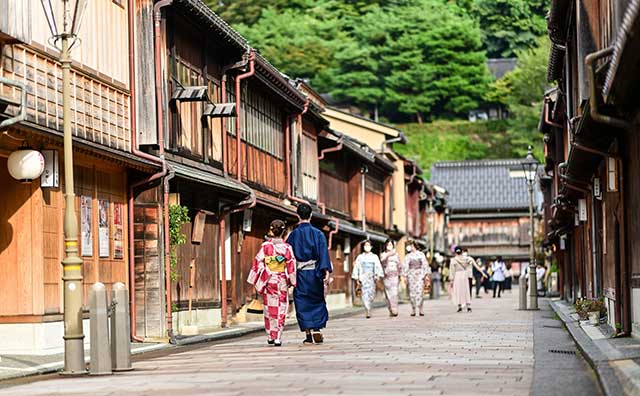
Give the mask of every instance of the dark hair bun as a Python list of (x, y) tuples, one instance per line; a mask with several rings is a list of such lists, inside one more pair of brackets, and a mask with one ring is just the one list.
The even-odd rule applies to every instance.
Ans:
[(286, 228), (286, 225), (284, 221), (277, 219), (273, 220), (270, 224), (270, 230), (274, 236), (281, 236), (284, 232)]

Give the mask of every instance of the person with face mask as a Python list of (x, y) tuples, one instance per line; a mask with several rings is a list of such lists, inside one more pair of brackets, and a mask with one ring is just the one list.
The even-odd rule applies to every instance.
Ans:
[(451, 289), (453, 303), (458, 307), (457, 313), (462, 311), (462, 305), (466, 306), (468, 312), (471, 312), (471, 294), (468, 285), (468, 280), (467, 269), (471, 264), (467, 257), (463, 256), (462, 248), (456, 246), (455, 251), (455, 257), (452, 258), (450, 262), (450, 271), (452, 278), (452, 286)]
[(367, 239), (363, 244), (363, 252), (357, 256), (352, 273), (352, 279), (358, 282), (361, 292), (361, 297), (366, 313), (366, 318), (370, 318), (372, 305), (375, 296), (376, 288), (376, 281), (384, 276), (384, 273), (378, 256), (372, 252), (372, 243)]
[(402, 275), (408, 283), (409, 293), (412, 309), (411, 316), (415, 316), (417, 307), (420, 316), (424, 316), (423, 306), (424, 298), (424, 290), (425, 282), (430, 282), (429, 276), (431, 271), (424, 253), (418, 250), (414, 241), (408, 241), (406, 245), (406, 253), (402, 267)]
[(388, 305), (389, 312), (392, 317), (398, 316), (398, 302), (399, 274), (401, 261), (399, 256), (395, 249), (395, 242), (388, 238), (384, 245), (386, 250), (380, 254), (380, 259), (384, 273), (384, 280), (383, 278)]

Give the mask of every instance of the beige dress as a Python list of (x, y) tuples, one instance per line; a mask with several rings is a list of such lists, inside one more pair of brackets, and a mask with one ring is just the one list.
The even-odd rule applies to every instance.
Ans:
[(466, 305), (468, 308), (471, 303), (471, 297), (468, 282), (467, 268), (471, 265), (468, 259), (462, 256), (456, 256), (451, 259), (450, 267), (450, 271), (453, 282), (453, 289), (451, 292), (453, 303), (458, 306)]

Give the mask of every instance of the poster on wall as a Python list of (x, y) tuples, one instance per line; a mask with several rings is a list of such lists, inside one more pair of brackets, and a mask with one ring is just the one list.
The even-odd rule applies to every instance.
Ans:
[(92, 256), (93, 252), (93, 248), (92, 241), (93, 243), (92, 232), (92, 202), (91, 197), (87, 196), (80, 196), (81, 210), (81, 256)]
[(106, 200), (98, 200), (99, 209), (99, 257), (104, 258), (109, 256), (109, 227), (108, 218), (109, 202)]
[(122, 203), (114, 203), (113, 210), (113, 217), (114, 233), (113, 237), (114, 243), (114, 259), (122, 259), (123, 257), (124, 246), (123, 235), (123, 224), (122, 207)]

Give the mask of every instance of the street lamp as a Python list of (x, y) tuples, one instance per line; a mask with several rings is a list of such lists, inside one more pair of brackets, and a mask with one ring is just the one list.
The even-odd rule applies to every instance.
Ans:
[(63, 374), (86, 374), (84, 355), (84, 337), (82, 323), (82, 260), (78, 255), (78, 225), (75, 210), (72, 139), (70, 106), (71, 102), (70, 87), (71, 50), (79, 41), (77, 35), (89, 0), (52, 0), (41, 0), (45, 15), (52, 35), (50, 43), (60, 51), (60, 60), (62, 70), (63, 98), (64, 169), (65, 199), (64, 226), (64, 246), (65, 256), (62, 261), (63, 269), (64, 295), (64, 342), (65, 346), (64, 367)]
[[(521, 162), (529, 192), (529, 206), (530, 228), (530, 252), (529, 275), (529, 287), (530, 293), (529, 310), (538, 310), (537, 289), (534, 237), (533, 199), (534, 185), (539, 164), (533, 155), (531, 146), (529, 146), (527, 155)], [(523, 286), (524, 281), (519, 284)], [(526, 309), (526, 307), (521, 307), (521, 309)], [(521, 289), (520, 293), (523, 293)]]

